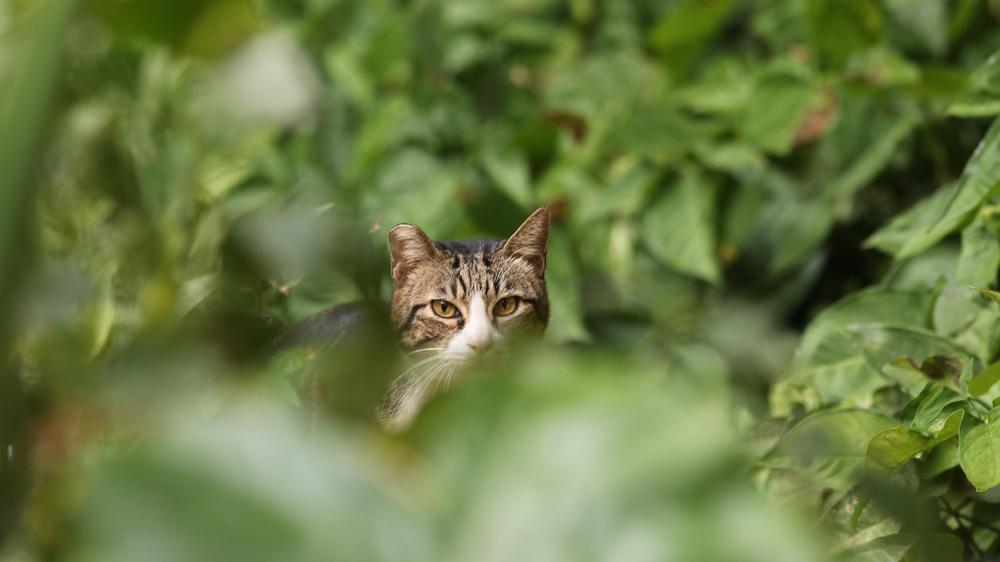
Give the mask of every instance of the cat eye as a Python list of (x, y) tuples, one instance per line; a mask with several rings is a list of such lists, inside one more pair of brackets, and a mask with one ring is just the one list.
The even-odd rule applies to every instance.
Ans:
[(443, 318), (452, 318), (458, 315), (458, 310), (456, 306), (448, 301), (439, 299), (432, 301), (431, 308), (436, 315)]
[(518, 307), (520, 300), (518, 297), (511, 296), (500, 299), (494, 306), (494, 316), (507, 316), (515, 312)]

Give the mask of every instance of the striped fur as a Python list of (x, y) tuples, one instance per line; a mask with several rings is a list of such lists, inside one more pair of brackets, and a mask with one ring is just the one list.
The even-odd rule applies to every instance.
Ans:
[[(541, 332), (547, 324), (549, 307), (544, 276), (550, 217), (547, 208), (536, 210), (507, 240), (482, 240), (433, 242), (415, 225), (398, 225), (389, 232), (389, 240), (393, 286), (391, 315), (401, 343), (413, 359), (410, 368), (396, 379), (385, 396), (378, 415), (389, 427), (402, 428), (409, 424), (424, 402), (439, 390), (448, 386), (459, 365), (493, 347), (513, 332)], [(457, 307), (454, 317), (446, 318), (434, 312), (433, 302), (438, 299)], [(507, 297), (516, 297), (518, 304), (513, 313), (503, 316), (497, 312), (497, 303)]]

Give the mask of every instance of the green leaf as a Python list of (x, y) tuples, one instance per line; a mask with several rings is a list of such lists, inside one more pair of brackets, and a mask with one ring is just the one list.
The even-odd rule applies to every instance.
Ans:
[(901, 426), (897, 426), (875, 435), (867, 446), (866, 455), (870, 461), (890, 469), (896, 469), (904, 464), (917, 454), (928, 448), (930, 440), (918, 433)]
[(677, 156), (708, 136), (706, 127), (701, 123), (690, 118), (671, 108), (660, 105), (636, 107), (613, 132), (613, 142), (617, 147), (626, 152), (649, 157), (655, 161), (665, 161)]
[[(928, 335), (921, 332), (916, 336), (907, 330), (893, 331), (891, 326), (920, 328), (927, 327), (933, 300), (930, 294), (923, 292), (911, 292), (882, 289), (870, 289), (850, 296), (821, 313), (808, 327), (797, 350), (794, 365), (786, 381), (805, 385), (817, 393), (824, 403), (842, 401), (853, 403), (867, 403), (873, 391), (899, 381), (894, 371), (884, 375), (882, 369), (910, 349), (922, 357), (931, 350), (921, 345), (907, 344), (911, 336), (920, 339)], [(903, 386), (915, 392), (926, 383), (926, 376), (919, 374), (921, 381), (913, 381)], [(911, 373), (902, 373), (907, 381), (918, 377)], [(874, 331), (865, 336), (865, 329)]]
[(499, 189), (521, 207), (527, 209), (533, 204), (533, 196), (531, 187), (527, 160), (523, 154), (511, 147), (505, 147), (490, 145), (483, 153), (481, 157), (482, 164), (488, 175)]
[(768, 261), (768, 272), (775, 275), (783, 273), (800, 263), (823, 243), (833, 226), (834, 218), (830, 205), (823, 201), (793, 201), (777, 202), (766, 209), (761, 215), (760, 220), (768, 223), (765, 229), (773, 250)]
[[(916, 542), (916, 537), (909, 535), (897, 534), (884, 535), (850, 548), (838, 554), (835, 560), (846, 562), (901, 562), (908, 551)], [(891, 532), (895, 533), (895, 529)]]
[(1000, 409), (994, 409), (985, 422), (967, 429), (963, 428), (960, 437), (959, 453), (961, 466), (970, 482), (974, 485), (977, 491), (984, 491), (1000, 484)]
[(922, 480), (929, 480), (947, 471), (959, 466), (958, 444), (958, 440), (947, 441), (932, 449), (928, 454), (925, 460), (916, 466), (918, 474)]
[[(928, 436), (941, 437), (942, 432), (948, 433), (956, 422), (955, 413), (962, 410), (965, 401), (956, 391), (940, 383), (935, 382), (928, 385), (924, 392), (911, 403), (916, 406), (912, 419), (909, 424), (910, 428)], [(905, 409), (900, 417), (908, 418)], [(950, 438), (954, 433), (943, 438)], [(906, 410), (911, 410), (909, 404)], [(958, 418), (959, 423), (962, 418)]]
[(912, 256), (925, 250), (964, 224), (1000, 183), (1000, 120), (996, 120), (969, 160), (958, 183), (952, 191), (943, 208), (928, 227), (917, 229), (895, 254), (897, 258)]
[(554, 231), (550, 237), (548, 252), (546, 276), (551, 313), (545, 335), (549, 340), (561, 343), (588, 341), (590, 337), (584, 324), (579, 282), (580, 276), (571, 251), (570, 241), (563, 231)]
[(977, 117), (992, 116), (1000, 114), (1000, 53), (994, 53), (981, 65), (974, 71), (970, 78), (966, 90), (951, 103), (947, 110), (948, 114), (961, 117)]
[(174, 47), (179, 47), (185, 42), (199, 18), (213, 3), (200, 0), (185, 0), (173, 1), (155, 0), (139, 4), (126, 2), (117, 2), (109, 0), (88, 0), (87, 4), (110, 23), (116, 32), (131, 39), (162, 42)]
[(897, 154), (900, 144), (911, 135), (913, 131), (920, 123), (920, 115), (914, 111), (908, 111), (896, 118), (869, 143), (864, 148), (861, 153), (844, 164), (847, 168), (824, 189), (824, 196), (832, 200), (840, 200), (853, 196), (857, 191), (870, 183), (890, 162), (893, 156)]
[(982, 218), (978, 218), (962, 231), (961, 253), (959, 259), (956, 276), (956, 281), (964, 284), (978, 286), (988, 286), (996, 280), (998, 269), (1000, 269), (1000, 244), (995, 233), (987, 227)]
[(581, 64), (565, 68), (554, 74), (550, 86), (546, 88), (544, 97), (547, 107), (576, 114), (593, 121), (609, 119), (630, 108), (639, 102), (642, 94), (656, 88), (663, 77), (646, 60), (636, 54), (622, 51), (612, 54), (602, 54), (588, 58)]
[(956, 436), (960, 430), (965, 413), (964, 409), (956, 409), (946, 416), (935, 431), (930, 432), (932, 438), (911, 429), (901, 426), (889, 429), (874, 436), (868, 446), (865, 454), (869, 460), (888, 469), (897, 469), (918, 454), (928, 451), (943, 442)]
[(868, 248), (874, 248), (893, 255), (900, 256), (903, 249), (908, 243), (930, 229), (940, 216), (944, 214), (948, 202), (953, 196), (955, 189), (954, 184), (939, 189), (910, 208), (899, 214), (867, 238), (864, 242), (864, 246)]
[(937, 57), (942, 55), (948, 47), (948, 29), (949, 15), (948, 2), (944, 0), (884, 0), (883, 4), (887, 12), (890, 35), (894, 45), (900, 45), (907, 51), (914, 50), (921, 53), (928, 53)]
[(857, 0), (849, 2), (843, 2), (839, 0), (807, 0), (806, 5), (806, 12), (813, 48), (824, 64), (836, 67), (842, 66), (853, 54), (875, 45), (882, 39), (883, 27), (879, 3), (874, 0)]
[(652, 28), (649, 33), (649, 41), (653, 48), (663, 56), (668, 65), (676, 71), (681, 73), (687, 70), (699, 54), (707, 48), (710, 40), (719, 32), (735, 5), (734, 0), (685, 0), (668, 11)]
[(681, 272), (715, 283), (719, 281), (720, 274), (715, 254), (715, 236), (713, 228), (714, 202), (714, 188), (692, 171), (685, 171), (677, 182), (667, 188), (666, 193), (643, 217), (642, 236), (646, 245), (654, 256), (665, 264)]
[(788, 431), (769, 454), (762, 461), (770, 466), (792, 469), (818, 484), (837, 490), (845, 490), (856, 484), (862, 476), (867, 446), (874, 436), (894, 426), (895, 422), (890, 418), (874, 412), (861, 410), (835, 410), (815, 413), (807, 417)]
[(744, 136), (762, 149), (773, 154), (784, 155), (791, 150), (795, 136), (809, 107), (819, 100), (819, 92), (804, 69), (791, 65), (778, 65), (766, 70), (757, 77), (752, 94), (745, 108), (743, 118), (740, 123), (740, 129)]
[(977, 291), (986, 299), (991, 302), (1000, 304), (1000, 291), (997, 291), (985, 288), (979, 287), (970, 287)]
[(927, 375), (923, 372), (907, 357), (901, 357), (894, 360), (882, 368), (882, 374), (897, 384), (910, 395), (915, 396), (920, 394), (927, 384)]
[(965, 558), (965, 543), (957, 536), (950, 533), (939, 532), (920, 535), (915, 543), (906, 553), (903, 559), (906, 562), (962, 562)]
[(988, 392), (1000, 379), (1000, 360), (991, 364), (977, 374), (967, 382), (967, 387), (968, 393), (972, 396), (980, 396)]
[(931, 446), (935, 446), (958, 435), (961, 429), (961, 425), (965, 418), (965, 409), (956, 409), (948, 415), (940, 429), (935, 433)]
[(48, 105), (57, 79), (65, 31), (75, 4), (68, 0), (55, 0), (42, 5), (36, 10), (37, 20), (29, 31), (30, 41), (22, 46), (23, 53), (10, 62), (13, 81), (0, 95), (0, 294), (13, 291), (9, 281), (15, 279), (18, 262), (24, 253), (22, 228), (29, 213), (25, 204), (29, 201), (37, 182), (31, 180), (31, 170), (47, 119)]
[(879, 323), (902, 327), (930, 328), (929, 322), (933, 304), (933, 296), (925, 292), (874, 288), (861, 291), (847, 297), (823, 311), (809, 326), (803, 336), (797, 355), (800, 360), (822, 359), (822, 346), (825, 341), (852, 325)]

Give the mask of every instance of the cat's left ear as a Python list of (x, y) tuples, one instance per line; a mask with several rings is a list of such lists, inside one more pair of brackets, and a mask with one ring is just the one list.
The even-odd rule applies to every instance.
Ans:
[(551, 217), (548, 207), (542, 207), (533, 212), (521, 225), (504, 243), (500, 252), (510, 257), (524, 259), (530, 262), (538, 269), (539, 273), (544, 272), (546, 261), (547, 244), (549, 235)]

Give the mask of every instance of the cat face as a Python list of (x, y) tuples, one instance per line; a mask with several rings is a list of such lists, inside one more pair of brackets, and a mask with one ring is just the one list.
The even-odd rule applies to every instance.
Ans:
[(550, 212), (544, 208), (533, 213), (511, 237), (503, 241), (484, 240), (434, 243), (416, 226), (400, 225), (390, 230), (389, 237), (393, 281), (392, 316), (403, 347), (410, 350), (436, 349), (449, 358), (463, 359), (488, 351), (510, 332), (543, 329), (548, 319), (548, 304), (544, 276)]
[(520, 332), (541, 332), (547, 323), (549, 311), (544, 275), (550, 215), (546, 207), (535, 211), (507, 240), (483, 240), (433, 243), (416, 225), (398, 225), (388, 233), (393, 285), (391, 314), (401, 345), (415, 360), (414, 364), (395, 380), (383, 402), (380, 415), (389, 426), (403, 427), (429, 395), (430, 389), (448, 385), (457, 365), (495, 348), (506, 336)]

